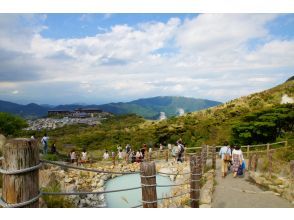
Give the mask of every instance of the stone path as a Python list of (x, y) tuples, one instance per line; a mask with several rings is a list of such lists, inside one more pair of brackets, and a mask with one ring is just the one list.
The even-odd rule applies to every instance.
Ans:
[(246, 172), (244, 177), (233, 178), (232, 172), (224, 179), (222, 179), (221, 174), (220, 164), (220, 160), (217, 160), (216, 176), (215, 179), (217, 183), (215, 190), (213, 194), (212, 208), (289, 208), (294, 207), (290, 202), (278, 196), (273, 192), (269, 191), (264, 191), (254, 184), (248, 181), (248, 176)]

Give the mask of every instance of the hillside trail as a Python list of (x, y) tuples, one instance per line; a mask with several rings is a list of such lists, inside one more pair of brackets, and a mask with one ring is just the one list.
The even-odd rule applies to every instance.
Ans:
[(294, 208), (294, 206), (288, 201), (275, 194), (274, 192), (268, 191), (263, 190), (255, 184), (250, 182), (248, 173), (246, 171), (244, 177), (233, 178), (233, 174), (229, 172), (224, 180), (221, 176), (221, 161), (222, 160), (218, 159), (216, 165), (216, 175), (215, 179), (217, 183), (215, 190), (213, 194), (212, 208)]

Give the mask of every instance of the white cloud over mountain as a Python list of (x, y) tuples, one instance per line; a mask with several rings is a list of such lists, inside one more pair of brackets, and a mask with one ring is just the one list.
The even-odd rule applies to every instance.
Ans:
[(47, 18), (43, 15), (7, 15), (1, 14), (0, 21), (0, 99), (10, 98), (16, 100), (15, 96), (19, 97), (18, 101), (33, 101), (44, 103), (68, 103), (80, 101), (94, 103), (114, 101), (123, 101), (143, 97), (162, 95), (179, 95), (220, 100), (224, 101), (253, 92), (268, 88), (285, 80), (294, 71), (294, 39), (279, 39), (271, 34), (267, 24), (275, 20), (280, 15), (270, 14), (202, 14), (190, 19), (182, 20), (178, 18), (171, 18), (166, 22), (150, 22), (140, 23), (134, 26), (128, 25), (114, 25), (102, 33), (82, 38), (49, 39), (43, 36), (42, 31), (47, 28), (42, 22)]

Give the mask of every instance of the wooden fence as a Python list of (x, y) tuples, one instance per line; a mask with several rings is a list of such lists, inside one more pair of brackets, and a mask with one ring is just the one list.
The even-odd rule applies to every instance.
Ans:
[[(142, 191), (142, 204), (135, 207), (143, 206), (145, 208), (156, 208), (160, 200), (173, 198), (177, 196), (181, 196), (186, 194), (190, 194), (190, 203), (192, 208), (199, 208), (200, 184), (200, 180), (203, 173), (203, 167), (206, 163), (208, 152), (207, 147), (203, 147), (201, 153), (197, 153), (193, 155), (189, 155), (190, 165), (190, 172), (186, 173), (164, 173), (156, 172), (156, 165), (154, 161), (148, 161), (140, 163), (140, 172), (116, 172), (92, 169), (63, 164), (56, 162), (40, 160), (39, 155), (39, 150), (36, 141), (31, 139), (14, 139), (8, 141), (4, 147), (3, 169), (0, 169), (0, 171), (3, 175), (3, 188), (2, 197), (0, 201), (0, 205), (4, 207), (8, 207), (12, 208), (17, 207), (27, 207), (34, 208), (39, 207), (39, 198), (45, 195), (76, 195), (101, 194), (131, 190), (140, 188)], [(67, 192), (42, 192), (39, 187), (39, 170), (43, 164), (51, 164), (67, 168), (99, 173), (125, 174), (138, 173), (141, 175), (141, 186), (139, 187), (118, 190), (98, 192), (75, 192), (71, 193)], [(175, 175), (190, 175), (190, 183), (174, 184), (161, 186), (156, 183), (156, 174)], [(156, 187), (172, 187), (181, 185), (188, 184), (190, 185), (190, 191), (182, 194), (164, 198), (157, 198)], [(215, 147), (211, 151), (214, 156), (212, 159), (212, 163), (215, 167)], [(165, 156), (168, 161), (168, 157), (165, 154)]]

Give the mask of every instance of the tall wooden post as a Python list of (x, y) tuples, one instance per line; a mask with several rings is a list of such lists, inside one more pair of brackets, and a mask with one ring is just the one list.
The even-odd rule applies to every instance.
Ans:
[(165, 152), (166, 162), (168, 162), (168, 158), (169, 150), (166, 150)]
[(113, 155), (112, 156), (112, 162), (113, 166), (115, 166), (115, 162), (116, 156), (115, 154)]
[(247, 158), (249, 158), (249, 155), (250, 147), (251, 146), (247, 145)]
[(157, 201), (156, 182), (156, 173), (155, 162), (142, 162), (140, 166), (141, 177), (142, 191), (142, 198), (143, 208), (157, 208)]
[(258, 161), (258, 156), (256, 153), (254, 159), (255, 159), (254, 166), (254, 171), (256, 172), (257, 171)]
[(216, 148), (214, 144), (212, 147), (212, 166), (215, 171), (216, 169)]
[[(293, 181), (294, 181), (294, 160), (291, 160), (290, 163), (290, 173), (292, 181)], [(294, 182), (293, 182), (293, 183), (294, 183)]]
[(197, 155), (198, 156), (192, 155), (194, 156), (190, 156), (190, 168), (191, 172), (190, 185), (190, 192), (191, 208), (199, 208), (200, 187), (201, 169), (201, 156)]
[(251, 171), (252, 169), (252, 161), (253, 155), (251, 155), (253, 154), (249, 155), (248, 164), (247, 168), (248, 166), (247, 170)]
[[(35, 198), (39, 195), (39, 173), (38, 168), (31, 171), (22, 172), (18, 174), (3, 174), (3, 191), (2, 196), (4, 201), (9, 204), (14, 204), (26, 202)], [(39, 164), (39, 149), (37, 145), (37, 141), (30, 139), (21, 138), (17, 139), (8, 140), (4, 146), (3, 150), (4, 158), (3, 165), (3, 169), (7, 171), (14, 171), (21, 170), (34, 167)], [(23, 207), (30, 208), (39, 208), (39, 203), (38, 198), (36, 201)]]
[(269, 178), (273, 177), (272, 176), (272, 168), (273, 170), (272, 161), (272, 153), (274, 152), (270, 151), (268, 157), (269, 162), (268, 166)]
[(267, 143), (267, 156), (269, 156), (270, 145), (271, 144)]

